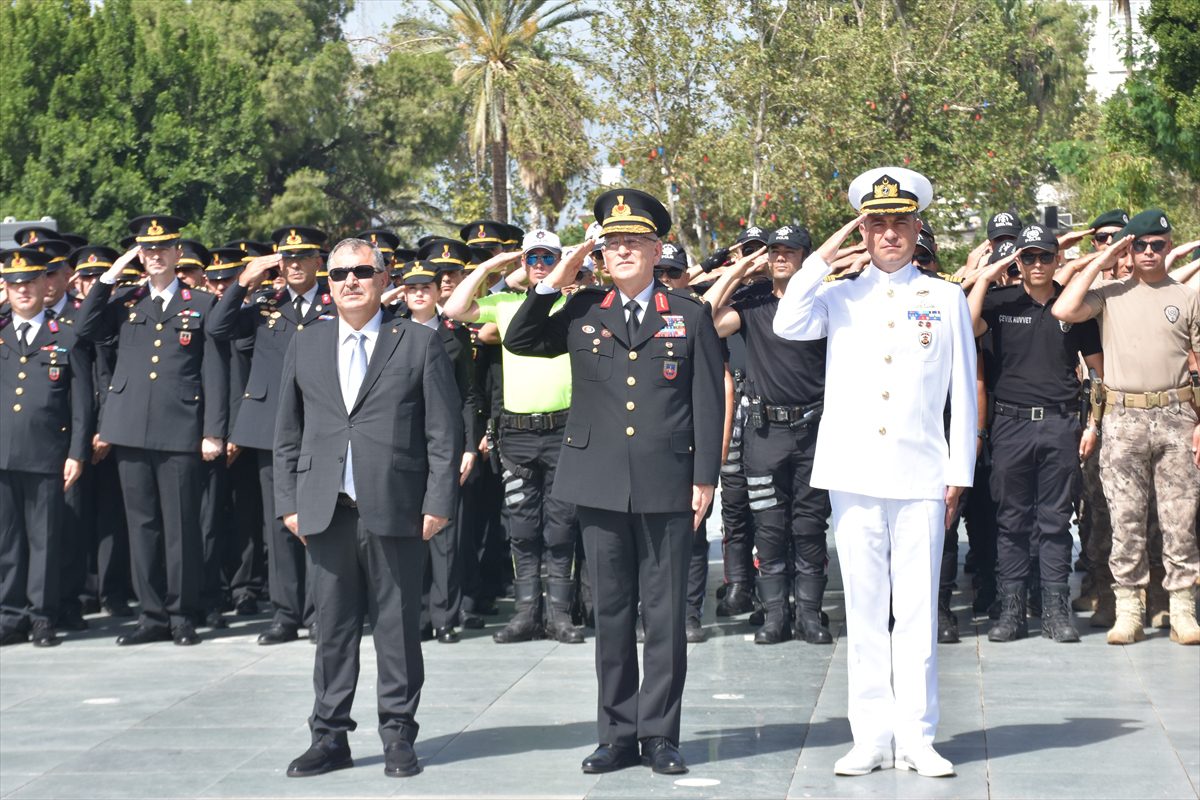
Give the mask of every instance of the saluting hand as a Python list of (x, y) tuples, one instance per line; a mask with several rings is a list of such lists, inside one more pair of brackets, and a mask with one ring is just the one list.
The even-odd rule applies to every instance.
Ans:
[(282, 263), (282, 254), (277, 253), (251, 258), (237, 279), (242, 287), (251, 288), (259, 285), (265, 275), (270, 269), (279, 267)]
[(841, 227), (824, 242), (816, 252), (827, 263), (831, 263), (836, 260), (841, 243), (860, 225), (865, 221), (868, 215), (864, 212)]
[(557, 290), (561, 291), (572, 285), (587, 255), (593, 251), (595, 244), (595, 239), (588, 239), (583, 244), (572, 251), (566, 257), (562, 258), (552, 271), (543, 279), (542, 283)]
[(1094, 233), (1094, 229), (1090, 228), (1078, 231), (1069, 231), (1058, 238), (1059, 247), (1060, 251), (1065, 250), (1073, 246), (1086, 237)]
[(120, 277), (124, 269), (140, 254), (141, 250), (140, 245), (135, 245), (116, 259), (106, 272), (102, 278), (102, 282), (107, 283), (115, 283)]

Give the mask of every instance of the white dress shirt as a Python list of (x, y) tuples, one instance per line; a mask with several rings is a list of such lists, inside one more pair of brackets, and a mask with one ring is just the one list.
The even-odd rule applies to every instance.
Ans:
[[(300, 313), (301, 317), (312, 307), (315, 302), (318, 287), (316, 283), (302, 295), (304, 299)], [(289, 303), (294, 305), (297, 293), (288, 286)]]
[[(619, 301), (624, 310), (630, 300), (634, 300), (638, 304), (639, 310), (639, 323), (645, 320), (646, 314), (654, 289), (653, 279), (644, 289), (632, 298), (626, 295), (618, 289)], [(629, 313), (627, 308), (625, 311), (625, 318), (628, 323), (629, 317)]]
[[(366, 365), (364, 365), (364, 375), (372, 357), (375, 344), (379, 335), (383, 310), (379, 310), (360, 330), (356, 330), (342, 317), (338, 317), (338, 366), (339, 388), (341, 386), (348, 416), (362, 385), (350, 387), (353, 391), (346, 392), (349, 367), (360, 335), (365, 336), (364, 348), (366, 355)], [(344, 463), (341, 490), (352, 499), (356, 499), (353, 474), (351, 445), (348, 441)]]
[[(825, 400), (811, 483), (816, 487), (888, 499), (942, 499), (946, 486), (970, 486), (973, 479), (977, 424), (976, 353), (968, 305), (959, 285), (923, 274), (910, 264), (890, 274), (871, 265), (857, 278), (825, 282), (831, 267), (815, 252), (790, 282), (777, 310), (773, 328), (776, 335), (793, 340), (812, 340), (828, 337)], [(950, 401), (949, 444), (942, 416), (948, 396)]]
[(150, 285), (150, 297), (152, 302), (159, 297), (163, 297), (163, 308), (169, 305), (180, 284), (179, 280), (176, 278), (161, 291), (156, 290)]
[(46, 310), (52, 312), (55, 317), (61, 316), (63, 310), (66, 306), (68, 301), (68, 297), (66, 293), (64, 293), (57, 302)]
[(30, 326), (26, 335), (26, 343), (32, 343), (38, 332), (45, 322), (45, 312), (44, 309), (28, 319), (22, 317), (14, 310), (12, 313), (12, 329), (17, 338), (20, 343), (20, 326), (28, 323)]

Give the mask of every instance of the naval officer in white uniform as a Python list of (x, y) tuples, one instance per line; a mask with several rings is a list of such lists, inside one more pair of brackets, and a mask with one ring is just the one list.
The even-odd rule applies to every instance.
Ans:
[[(954, 775), (953, 765), (932, 748), (939, 714), (936, 661), (936, 598), (944, 532), (964, 489), (972, 484), (977, 430), (976, 354), (967, 302), (957, 283), (922, 272), (911, 262), (921, 223), (916, 214), (930, 202), (933, 188), (925, 177), (908, 169), (887, 167), (870, 170), (851, 182), (849, 201), (861, 213), (808, 258), (781, 298), (774, 323), (775, 334), (792, 340), (828, 339), (825, 408), (818, 439), (811, 485), (829, 490), (847, 612), (849, 695), (848, 715), (855, 747), (834, 765), (838, 775), (860, 775), (893, 765), (929, 776)], [(857, 225), (872, 261), (855, 276), (827, 279), (840, 244)], [(948, 435), (943, 418), (948, 399), (950, 410)], [(889, 634), (889, 601), (896, 625)]]

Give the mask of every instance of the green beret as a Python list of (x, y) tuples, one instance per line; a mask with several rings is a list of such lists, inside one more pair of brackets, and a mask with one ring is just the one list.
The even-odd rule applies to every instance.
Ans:
[(1171, 227), (1164, 210), (1152, 208), (1141, 212), (1130, 219), (1122, 232), (1122, 236), (1129, 235), (1136, 237), (1170, 233)]
[(1122, 209), (1112, 209), (1101, 214), (1094, 220), (1093, 220), (1089, 227), (1094, 230), (1104, 227), (1111, 226), (1124, 227), (1129, 221), (1129, 217), (1126, 211)]

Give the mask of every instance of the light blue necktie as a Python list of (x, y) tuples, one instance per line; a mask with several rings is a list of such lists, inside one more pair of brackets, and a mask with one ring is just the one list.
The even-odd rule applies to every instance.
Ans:
[[(343, 397), (347, 413), (352, 410), (367, 370), (366, 335), (362, 333), (353, 333), (349, 335), (355, 339), (348, 364), (345, 370), (345, 379), (342, 387)], [(345, 457), (342, 481), (342, 491), (352, 499), (356, 499), (352, 462), (352, 446), (348, 443)]]

